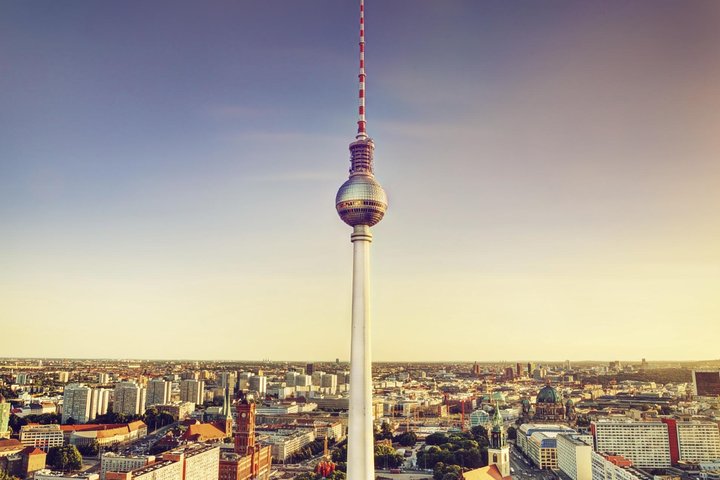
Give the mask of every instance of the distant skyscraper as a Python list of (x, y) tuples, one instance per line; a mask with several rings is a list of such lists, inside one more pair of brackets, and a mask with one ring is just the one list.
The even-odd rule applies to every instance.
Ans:
[(249, 382), (248, 385), (250, 390), (258, 393), (261, 397), (264, 396), (267, 391), (267, 377), (258, 375), (249, 378)]
[(161, 378), (154, 378), (148, 382), (147, 387), (146, 399), (144, 407), (146, 408), (155, 405), (160, 405), (170, 403), (172, 383)]
[(189, 379), (180, 381), (180, 400), (186, 402), (192, 402), (196, 404), (202, 404), (204, 401), (204, 392), (205, 382), (201, 380), (195, 380)]
[(113, 412), (128, 415), (137, 415), (145, 412), (143, 410), (145, 403), (146, 390), (133, 382), (119, 382), (114, 389)]
[(62, 423), (66, 423), (72, 418), (75, 423), (88, 423), (91, 419), (91, 407), (92, 389), (82, 384), (70, 384), (65, 387), (63, 397), (63, 402)]
[(694, 395), (699, 396), (715, 397), (720, 396), (720, 370), (692, 370), (693, 390)]
[(370, 307), (370, 245), (372, 238), (370, 228), (382, 219), (388, 206), (386, 194), (374, 177), (373, 166), (374, 143), (366, 133), (365, 106), (365, 73), (364, 0), (360, 0), (359, 85), (359, 104), (356, 140), (350, 144), (351, 160), (350, 177), (340, 188), (336, 197), (336, 209), (342, 220), (353, 228), (351, 239), (353, 247), (352, 324), (351, 330), (350, 397), (348, 428), (348, 453), (347, 474), (349, 480), (369, 480), (374, 478), (374, 445), (373, 436)]

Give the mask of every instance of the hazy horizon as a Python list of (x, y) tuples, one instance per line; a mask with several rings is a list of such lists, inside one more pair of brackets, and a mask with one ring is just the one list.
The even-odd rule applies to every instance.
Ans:
[[(0, 321), (3, 327), (3, 353), (10, 356), (169, 357), (310, 357), (349, 358), (351, 257), (350, 230), (335, 214), (334, 195), (347, 176), (349, 143), (354, 139), (357, 102), (357, 2), (329, 0), (200, 3), (184, 1), (73, 2), (40, 1), (7, 3), (0, 18), (0, 52), (5, 68), (0, 82), (0, 206)], [(368, 131), (376, 144), (375, 173), (390, 197), (388, 214), (372, 233), (373, 358), (435, 361), (452, 356), (472, 362), (490, 358), (666, 358), (677, 361), (716, 356), (720, 313), (720, 135), (720, 1), (507, 2), (462, 0), (439, 2), (366, 0)]]

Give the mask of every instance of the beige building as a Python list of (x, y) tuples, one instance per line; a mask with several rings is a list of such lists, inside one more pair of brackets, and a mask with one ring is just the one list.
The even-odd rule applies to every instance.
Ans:
[(64, 445), (64, 436), (60, 426), (56, 424), (45, 425), (29, 424), (21, 427), (20, 434), (20, 442), (25, 446), (29, 446), (36, 447), (46, 452), (53, 447)]
[(119, 382), (114, 389), (113, 408), (113, 412), (125, 415), (138, 415), (144, 413), (146, 390), (134, 382)]
[(573, 480), (592, 480), (592, 464), (591, 457), (592, 449), (591, 445), (579, 439), (576, 435), (570, 434), (558, 434), (556, 438), (557, 452), (557, 461), (558, 469), (560, 470)]
[(695, 462), (705, 462), (720, 459), (720, 431), (716, 422), (688, 421), (686, 422), (677, 422), (677, 437), (680, 460)]
[(659, 421), (606, 420), (599, 420), (592, 423), (592, 429), (594, 434), (596, 451), (603, 452), (611, 452), (622, 456), (630, 460), (634, 466), (642, 468), (662, 468), (671, 466), (671, 458), (668, 425)]

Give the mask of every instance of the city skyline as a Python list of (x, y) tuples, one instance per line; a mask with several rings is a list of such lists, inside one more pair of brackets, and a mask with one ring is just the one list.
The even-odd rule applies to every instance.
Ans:
[[(322, 349), (326, 358), (349, 358), (348, 234), (332, 212), (336, 182), (346, 174), (356, 106), (356, 2), (308, 1), (301, 5), (281, 3), (195, 5), (191, 3), (34, 5), (10, 4), (0, 21), (0, 52), (9, 67), (0, 84), (0, 216), (6, 228), (0, 242), (0, 308), (6, 357), (86, 357), (206, 359), (309, 358), (308, 347)], [(373, 244), (374, 317), (373, 357), (378, 360), (499, 360), (504, 358), (701, 360), (715, 358), (720, 264), (718, 207), (720, 98), (716, 94), (720, 76), (719, 3), (650, 2), (589, 4), (513, 5), (459, 1), (442, 3), (369, 1), (368, 53), (369, 133), (377, 143), (378, 172), (393, 205)]]

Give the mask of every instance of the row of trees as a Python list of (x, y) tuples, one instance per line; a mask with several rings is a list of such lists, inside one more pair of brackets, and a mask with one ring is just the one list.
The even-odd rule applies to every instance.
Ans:
[(288, 463), (296, 463), (307, 460), (311, 458), (321, 452), (324, 448), (324, 441), (320, 439), (317, 439), (292, 454), (288, 459)]
[[(405, 458), (395, 450), (392, 446), (381, 443), (374, 446), (374, 464), (376, 469), (388, 469), (401, 467)], [(343, 442), (336, 447), (332, 452), (332, 459), (337, 465), (337, 470), (346, 471), (347, 453), (347, 442)]]
[(47, 413), (48, 414), (33, 415), (29, 415), (22, 417), (12, 414), (9, 420), (9, 427), (16, 433), (18, 433), (21, 427), (29, 423), (46, 424), (59, 424), (61, 421), (61, 417), (59, 414)]
[(346, 473), (343, 471), (335, 470), (326, 477), (323, 477), (321, 474), (312, 472), (304, 472), (294, 477), (297, 480), (321, 480), (324, 478), (330, 480), (346, 480)]

